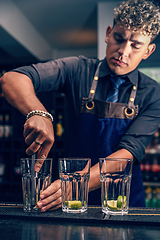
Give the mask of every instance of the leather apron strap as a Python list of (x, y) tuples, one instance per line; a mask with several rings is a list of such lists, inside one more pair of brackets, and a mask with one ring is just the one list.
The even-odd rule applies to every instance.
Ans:
[(126, 103), (116, 103), (98, 100), (94, 98), (98, 82), (99, 78), (99, 70), (101, 63), (102, 62), (100, 62), (97, 68), (92, 84), (88, 98), (82, 98), (81, 109), (81, 113), (89, 113), (94, 114), (100, 117), (103, 117), (108, 118), (108, 117), (112, 118), (131, 119), (135, 118), (138, 114), (138, 105), (135, 106), (134, 103), (136, 95), (137, 89), (137, 82), (133, 87), (130, 96), (128, 104)]

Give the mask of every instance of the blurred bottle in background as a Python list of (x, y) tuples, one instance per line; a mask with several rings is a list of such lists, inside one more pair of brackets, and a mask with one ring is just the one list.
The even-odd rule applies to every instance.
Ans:
[(0, 154), (0, 183), (2, 183), (4, 179), (5, 173), (5, 169), (6, 167), (4, 159), (3, 154)]
[(150, 181), (151, 179), (151, 169), (150, 158), (148, 156), (145, 158), (144, 169), (144, 181)]
[(5, 119), (4, 124), (4, 137), (7, 138), (12, 136), (12, 126), (10, 122), (10, 116), (7, 112), (7, 114), (5, 114), (5, 118), (4, 121)]
[(155, 182), (159, 182), (160, 180), (160, 171), (159, 158), (158, 160), (159, 155), (155, 154), (152, 159), (151, 166), (151, 173), (152, 175), (151, 180)]
[(3, 138), (4, 134), (4, 130), (3, 119), (3, 115), (4, 114), (0, 113), (0, 138)]
[(160, 188), (158, 187), (146, 187), (145, 190), (145, 199), (146, 207), (149, 208), (160, 208)]
[(151, 203), (152, 199), (152, 191), (151, 187), (147, 187), (145, 190), (145, 199), (146, 207), (149, 208), (152, 206), (152, 201)]
[(60, 136), (61, 138), (64, 132), (63, 123), (63, 116), (60, 112), (58, 115), (58, 119), (56, 125), (56, 136), (60, 138)]

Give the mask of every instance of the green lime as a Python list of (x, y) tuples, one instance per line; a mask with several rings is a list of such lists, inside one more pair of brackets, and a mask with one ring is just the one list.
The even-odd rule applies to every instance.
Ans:
[(69, 208), (77, 210), (78, 209), (82, 207), (82, 202), (80, 201), (75, 200), (73, 201), (65, 201), (65, 206), (67, 207), (68, 205)]
[(117, 207), (120, 208), (122, 207), (122, 203), (124, 203), (123, 208), (125, 208), (126, 202), (126, 196), (124, 196), (124, 200), (122, 196), (123, 195), (119, 195), (117, 199)]
[(108, 208), (114, 210), (118, 209), (117, 208), (117, 200), (108, 200), (107, 203)]

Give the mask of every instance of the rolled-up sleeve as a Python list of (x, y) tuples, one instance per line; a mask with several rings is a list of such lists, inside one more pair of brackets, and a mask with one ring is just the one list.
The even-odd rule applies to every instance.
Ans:
[(38, 92), (56, 90), (62, 89), (65, 83), (70, 77), (73, 73), (73, 70), (75, 74), (78, 67), (78, 57), (67, 57), (69, 58), (64, 58), (55, 60), (51, 60), (46, 62), (41, 63), (33, 64), (29, 66), (21, 67), (18, 68), (13, 70), (14, 71), (27, 75), (31, 80), (33, 84), (35, 91)]
[(122, 138), (118, 146), (118, 149), (124, 148), (131, 152), (139, 163), (142, 161), (145, 151), (145, 149), (149, 144), (154, 134), (158, 128), (160, 123), (160, 88), (159, 84), (156, 84), (156, 86), (152, 88), (150, 92), (148, 90), (148, 93), (143, 103), (143, 108), (139, 110), (139, 114), (135, 120), (132, 123), (128, 130)]

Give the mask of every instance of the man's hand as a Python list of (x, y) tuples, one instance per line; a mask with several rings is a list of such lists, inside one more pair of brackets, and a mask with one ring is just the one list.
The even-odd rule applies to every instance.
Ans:
[[(26, 149), (26, 154), (29, 155), (31, 155), (37, 152), (38, 150), (38, 154), (37, 158), (40, 159), (46, 159), (51, 148), (54, 142), (54, 135), (53, 126), (51, 120), (41, 116), (35, 115), (28, 119), (24, 125), (24, 130), (23, 134), (25, 139), (25, 143), (30, 146)], [(36, 162), (36, 164), (35, 171), (39, 171), (43, 162), (44, 161), (38, 161), (40, 162)]]
[(37, 201), (37, 205), (43, 212), (51, 208), (53, 210), (57, 209), (61, 207), (62, 207), (61, 190), (61, 183), (59, 179), (54, 182), (46, 189), (41, 193), (40, 198), (41, 199), (38, 203)]

